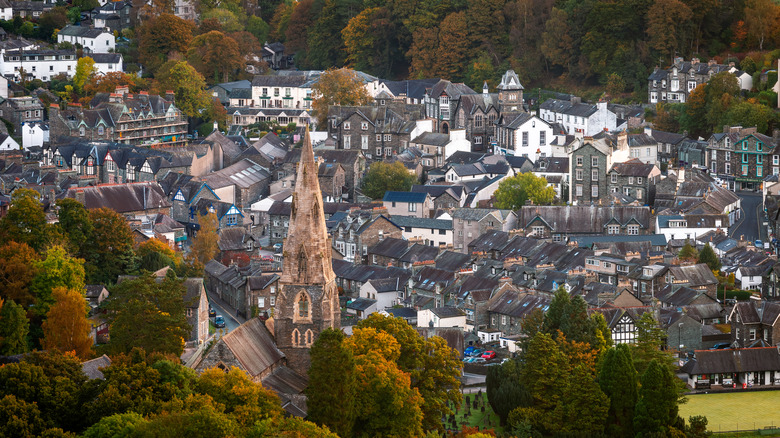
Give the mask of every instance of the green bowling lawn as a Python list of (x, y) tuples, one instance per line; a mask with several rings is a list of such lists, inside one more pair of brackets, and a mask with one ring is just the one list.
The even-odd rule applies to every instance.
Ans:
[(680, 406), (680, 416), (687, 420), (689, 416), (703, 415), (708, 417), (708, 429), (712, 432), (761, 429), (772, 426), (780, 428), (780, 391), (752, 391), (750, 392), (738, 392), (711, 394), (700, 394), (687, 396), (688, 402)]

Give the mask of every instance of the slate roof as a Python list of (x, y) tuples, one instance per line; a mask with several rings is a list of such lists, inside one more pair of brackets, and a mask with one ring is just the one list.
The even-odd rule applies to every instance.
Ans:
[(126, 213), (151, 209), (170, 207), (171, 203), (157, 182), (142, 182), (117, 185), (103, 185), (90, 187), (72, 188), (67, 191), (66, 197), (77, 199), (76, 192), (84, 192), (84, 206), (88, 209), (105, 207), (120, 213)]
[(433, 313), (441, 319), (465, 316), (465, 312), (455, 307), (449, 306), (443, 307), (438, 307), (431, 309)]
[(88, 379), (92, 380), (97, 379), (105, 379), (101, 369), (110, 366), (112, 362), (110, 358), (104, 354), (97, 358), (82, 362), (82, 370)]
[(438, 255), (439, 251), (438, 247), (416, 243), (415, 243), (400, 257), (400, 261), (403, 262), (412, 264), (418, 262), (435, 260)]
[(425, 193), (409, 192), (387, 191), (383, 198), (383, 202), (394, 202), (417, 203), (424, 203), (428, 195)]
[(598, 111), (597, 105), (594, 105), (582, 103), (573, 103), (569, 101), (554, 99), (548, 99), (540, 105), (540, 110), (542, 109), (557, 113), (558, 113), (581, 117), (588, 117)]
[(694, 287), (715, 284), (719, 283), (707, 265), (703, 263), (685, 266), (669, 266), (669, 272), (674, 276), (675, 280), (685, 280), (689, 285)]
[[(211, 188), (216, 189), (229, 186), (234, 185), (242, 189), (246, 189), (270, 179), (272, 174), (265, 168), (249, 159), (244, 159), (226, 168), (210, 173), (202, 178)], [(250, 199), (243, 202), (250, 202), (254, 200)]]
[(478, 221), (482, 219), (486, 216), (493, 213), (497, 213), (497, 218), (504, 221), (510, 215), (515, 213), (511, 210), (490, 209), (484, 208), (457, 208), (452, 212), (451, 216), (455, 219), (471, 220)]
[(218, 247), (222, 251), (242, 251), (246, 249), (245, 246), (249, 240), (255, 241), (254, 237), (242, 227), (226, 227), (228, 228), (223, 228), (218, 231), (219, 237)]
[(375, 289), (377, 293), (388, 292), (395, 292), (404, 290), (405, 285), (401, 282), (399, 278), (387, 278), (383, 279), (372, 279), (367, 282)]
[(391, 222), (400, 227), (424, 228), (431, 229), (437, 229), (452, 230), (453, 228), (452, 220), (424, 218), (420, 218), (409, 216), (401, 216), (397, 215), (390, 218)]
[(502, 293), (490, 299), (488, 303), (488, 312), (509, 316), (515, 318), (523, 318), (536, 309), (540, 309), (545, 312), (550, 304), (552, 298), (542, 295), (536, 295), (518, 292), (510, 289), (505, 289)]
[(369, 248), (368, 249), (368, 254), (382, 256), (395, 259), (399, 259), (409, 248), (409, 242), (403, 239), (391, 238), (385, 238)]
[(283, 358), (284, 354), (278, 349), (271, 335), (260, 318), (253, 318), (230, 332), (221, 339), (232, 352), (243, 368), (253, 377), (259, 375)]
[(648, 177), (655, 166), (654, 164), (646, 164), (637, 159), (631, 160), (621, 163), (615, 163), (610, 170), (610, 172), (615, 172), (620, 175), (624, 176), (641, 177)]
[(360, 311), (364, 311), (377, 303), (377, 300), (365, 298), (356, 298), (346, 305), (348, 309)]
[(538, 218), (550, 226), (554, 232), (563, 232), (573, 234), (602, 234), (610, 222), (625, 225), (634, 222), (644, 229), (649, 229), (651, 222), (651, 212), (649, 207), (612, 206), (608, 207), (586, 206), (523, 206), (520, 210), (518, 221), (518, 226), (525, 228)]
[(776, 347), (764, 347), (762, 348), (724, 349), (712, 350), (702, 350), (696, 351), (696, 358), (689, 361), (681, 368), (681, 372), (691, 375), (707, 374), (752, 372), (767, 371), (780, 371), (780, 353)]
[(413, 139), (409, 142), (411, 143), (443, 147), (450, 142), (450, 138), (448, 134), (436, 133), (429, 132), (425, 132)]
[(471, 264), (471, 255), (447, 250), (440, 254), (436, 259), (435, 264), (436, 268), (452, 272), (456, 272)]

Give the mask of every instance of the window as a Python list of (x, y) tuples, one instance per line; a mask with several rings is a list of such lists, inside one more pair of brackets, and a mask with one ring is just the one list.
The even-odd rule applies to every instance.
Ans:
[(780, 163), (780, 155), (773, 155), (773, 165), (779, 165)]
[(342, 129), (346, 130), (350, 130), (350, 128), (351, 126), (349, 121), (345, 121), (343, 124), (344, 128)]
[(625, 196), (630, 196), (630, 187), (623, 187), (623, 192)]
[(532, 230), (533, 235), (540, 237), (544, 236), (544, 226), (534, 226), (533, 225)]
[(747, 165), (743, 165), (742, 168), (742, 172), (741, 172), (743, 176), (747, 176), (748, 174), (748, 167)]
[(749, 339), (752, 341), (756, 339), (756, 329), (752, 328), (751, 327), (749, 334)]
[(583, 170), (581, 169), (575, 169), (575, 179), (579, 181), (583, 180)]
[(598, 198), (599, 196), (599, 190), (598, 185), (595, 185), (591, 186), (591, 197), (594, 198)]
[(762, 177), (763, 175), (763, 170), (762, 166), (757, 166), (756, 169), (756, 176), (758, 177)]
[(612, 224), (608, 225), (608, 234), (613, 235), (619, 234), (620, 230), (620, 226), (615, 224)]
[(85, 127), (81, 126), (79, 129), (79, 135), (83, 137), (84, 135), (85, 137)]
[(628, 225), (627, 230), (629, 235), (638, 235), (639, 233), (639, 225), (633, 224), (632, 225)]
[(726, 174), (730, 174), (730, 163), (724, 163), (724, 173)]
[(381, 156), (382, 152), (382, 147), (377, 147), (376, 150), (376, 154), (377, 156)]
[(611, 183), (617, 183), (617, 175), (616, 173), (612, 173), (610, 177), (611, 181)]
[(763, 162), (763, 156), (761, 155), (757, 155), (756, 158), (756, 164), (762, 164)]
[(725, 161), (730, 161), (731, 157), (730, 159), (730, 153), (731, 152), (727, 151), (725, 153)]
[(417, 204), (413, 202), (410, 202), (408, 205), (408, 211), (411, 212), (416, 212), (417, 210)]
[(387, 142), (392, 141), (392, 134), (385, 134), (384, 137), (384, 141)]
[(596, 156), (592, 157), (591, 156), (592, 167), (597, 167), (599, 165), (598, 162), (598, 157), (594, 157)]
[(633, 185), (634, 183), (634, 177), (629, 177), (628, 179), (628, 183), (629, 185)]
[(376, 137), (376, 141), (379, 142), (382, 140), (382, 136), (381, 134), (377, 134)]
[(637, 177), (637, 184), (639, 185), (643, 184), (643, 178), (641, 177)]
[(361, 130), (368, 130), (368, 123), (366, 122), (361, 122)]
[(368, 135), (362, 135), (361, 138), (361, 149), (367, 150), (368, 148), (368, 143), (369, 138)]
[(345, 136), (343, 139), (343, 143), (344, 149), (350, 149), (351, 147), (351, 137), (349, 136)]
[(576, 165), (578, 166), (582, 166), (583, 164), (584, 158), (581, 156), (577, 156), (576, 159)]
[(578, 184), (575, 188), (575, 196), (580, 197), (583, 195), (583, 189), (582, 185)]
[(100, 136), (104, 135), (104, 128), (102, 125), (98, 127), (98, 135), (100, 135)]
[(637, 189), (636, 192), (636, 199), (640, 199), (640, 201), (643, 197), (643, 190), (641, 189)]
[(385, 147), (385, 155), (387, 156), (391, 156), (392, 154), (392, 148), (390, 147)]
[(258, 297), (257, 304), (259, 308), (264, 308), (265, 306), (265, 297)]
[(522, 146), (524, 147), (528, 147), (529, 135), (527, 131), (523, 131), (525, 132), (522, 132)]
[(592, 169), (591, 174), (591, 181), (596, 181), (596, 183), (599, 179), (599, 173), (598, 169)]
[(540, 134), (540, 146), (545, 146), (546, 144), (546, 131), (541, 131)]

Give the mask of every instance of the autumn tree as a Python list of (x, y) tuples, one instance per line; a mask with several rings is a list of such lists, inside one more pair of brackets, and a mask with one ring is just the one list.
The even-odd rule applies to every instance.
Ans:
[(329, 106), (356, 106), (369, 104), (372, 100), (362, 81), (355, 71), (344, 68), (338, 69), (330, 68), (321, 74), (317, 82), (312, 86), (313, 98), (313, 102), (312, 107), (316, 116), (318, 126), (325, 127)]
[(416, 78), (435, 77), (437, 73), (435, 64), (439, 49), (438, 44), (438, 40), (439, 30), (437, 26), (426, 28), (421, 28), (414, 33), (412, 45), (406, 56), (411, 59), (410, 74), (411, 78)]
[(123, 72), (110, 72), (98, 75), (93, 75), (84, 85), (84, 95), (91, 97), (98, 93), (113, 93), (118, 87), (127, 86), (130, 92), (133, 93), (140, 91), (140, 88), (145, 86), (145, 81), (134, 74), (130, 74)]
[(399, 51), (399, 45), (396, 39), (396, 26), (389, 10), (385, 7), (366, 8), (349, 21), (347, 25), (341, 32), (348, 55), (347, 61), (351, 67), (357, 70), (366, 71), (381, 77), (388, 77), (393, 75), (395, 68), (396, 60), (402, 59), (402, 55)]
[(205, 13), (200, 17), (204, 20), (212, 20), (219, 23), (221, 32), (236, 32), (244, 29), (238, 16), (232, 11), (222, 8), (215, 8)]
[(350, 436), (353, 430), (357, 406), (355, 406), (354, 396), (357, 389), (356, 382), (357, 378), (353, 353), (344, 343), (346, 336), (342, 331), (328, 328), (319, 334), (311, 349), (311, 366), (308, 373), (309, 381), (306, 391), (307, 396), (308, 418), (315, 423), (326, 426), (340, 436)]
[(144, 22), (138, 30), (138, 41), (139, 61), (152, 72), (156, 72), (159, 67), (169, 59), (169, 55), (176, 53), (185, 54), (193, 38), (193, 24), (174, 15), (165, 13)]
[(570, 33), (569, 28), (568, 14), (565, 10), (553, 7), (550, 13), (550, 18), (546, 21), (544, 31), (541, 38), (541, 50), (548, 62), (555, 65), (559, 65), (563, 67), (568, 71), (572, 69), (572, 65), (576, 58), (576, 50), (575, 43)]
[(362, 181), (362, 190), (365, 195), (373, 199), (381, 199), (384, 195), (386, 191), (409, 191), (413, 184), (417, 183), (417, 177), (409, 172), (401, 162), (397, 161), (390, 164), (380, 161), (371, 164)]
[(73, 80), (73, 84), (76, 92), (80, 94), (83, 92), (85, 84), (97, 73), (97, 69), (95, 66), (95, 61), (90, 57), (86, 56), (81, 58), (77, 61), (76, 70)]
[(89, 210), (89, 217), (93, 229), (91, 237), (83, 252), (86, 272), (90, 283), (109, 284), (114, 283), (119, 275), (129, 273), (135, 269), (135, 255), (133, 250), (134, 238), (126, 220), (116, 211), (106, 208)]
[(188, 304), (184, 302), (184, 289), (183, 280), (179, 279), (172, 273), (158, 280), (149, 273), (136, 278), (122, 281), (112, 288), (110, 296), (104, 303), (107, 311), (110, 339), (108, 346), (111, 351), (118, 353), (131, 351), (133, 347), (139, 347), (149, 352), (159, 352), (172, 354), (179, 356), (183, 351), (185, 339), (189, 338), (190, 326), (184, 313)]
[(145, 269), (149, 271), (156, 271), (166, 266), (170, 266), (175, 269), (180, 269), (183, 263), (181, 254), (174, 250), (166, 243), (156, 238), (152, 238), (141, 243), (136, 250), (136, 255), (139, 261), (139, 269)]
[(199, 216), (199, 222), (200, 228), (195, 236), (191, 245), (191, 254), (195, 262), (202, 267), (217, 256), (219, 252), (219, 247), (218, 220), (214, 212), (209, 212), (208, 214)]
[(470, 48), (469, 33), (465, 11), (451, 13), (441, 22), (438, 33), (439, 37), (438, 55), (434, 64), (434, 76), (438, 76), (453, 81), (461, 81), (464, 79), (463, 74), (463, 65), (467, 63)]
[[(215, 82), (222, 81), (227, 82), (231, 74), (242, 67), (243, 61), (239, 47), (235, 40), (218, 31), (212, 31), (194, 38), (187, 53), (188, 62), (206, 78), (210, 78)], [(244, 46), (243, 50), (250, 49)]]
[(288, 25), (285, 31), (285, 49), (291, 51), (289, 53), (306, 52), (308, 47), (308, 35), (309, 31), (314, 24), (313, 19), (313, 13), (312, 9), (314, 4), (314, 0), (302, 0), (294, 3), (293, 8)]
[(26, 244), (13, 241), (7, 241), (0, 249), (0, 298), (13, 300), (25, 308), (35, 303), (36, 298), (31, 292), (29, 288), (32, 281), (36, 274), (35, 262), (39, 260), (39, 256), (31, 247)]
[(11, 204), (5, 216), (0, 219), (0, 240), (6, 242), (10, 240), (28, 245), (37, 251), (42, 251), (49, 239), (49, 229), (40, 199), (39, 193), (30, 189), (18, 189), (13, 192), (11, 199)]
[(545, 178), (536, 176), (533, 172), (525, 172), (505, 179), (500, 182), (495, 194), (496, 202), (495, 204), (497, 208), (516, 210), (526, 204), (526, 201), (530, 200), (536, 205), (549, 205), (555, 200), (555, 189), (548, 185)]
[(84, 361), (90, 357), (93, 342), (90, 334), (91, 326), (87, 318), (87, 304), (82, 291), (58, 287), (53, 290), (52, 294), (56, 302), (50, 309), (43, 324), (44, 337), (42, 341), (43, 348), (47, 350), (56, 350), (64, 352), (72, 352)]
[(11, 300), (4, 300), (0, 309), (0, 355), (14, 355), (24, 353), (30, 350), (27, 338), (29, 330), (29, 321), (26, 315), (25, 309)]
[(712, 128), (717, 128), (721, 126), (726, 113), (733, 103), (740, 89), (737, 80), (736, 76), (728, 72), (722, 72), (714, 74), (707, 84), (706, 90), (707, 94), (707, 111), (706, 118), (708, 126)]
[(707, 112), (707, 84), (701, 84), (691, 91), (685, 105), (685, 116), (684, 123), (687, 130), (694, 135), (704, 135), (710, 131), (706, 118)]
[(745, 17), (745, 23), (747, 30), (747, 37), (758, 44), (758, 49), (763, 50), (765, 39), (775, 32), (780, 24), (780, 6), (772, 0), (747, 0), (744, 11)]
[(190, 117), (196, 117), (201, 116), (203, 111), (211, 105), (211, 100), (208, 94), (205, 90), (206, 83), (204, 77), (195, 68), (185, 61), (171, 61), (160, 67), (157, 77), (157, 89), (162, 94), (169, 90), (174, 91), (176, 106), (185, 114)]
[(41, 317), (46, 315), (55, 301), (52, 293), (55, 288), (62, 287), (80, 291), (85, 289), (85, 279), (84, 260), (71, 257), (63, 247), (57, 245), (49, 248), (45, 254), (45, 258), (34, 262), (36, 274), (31, 281), (30, 288), (36, 299), (34, 312)]
[(738, 103), (730, 107), (726, 113), (724, 119), (724, 123), (730, 126), (755, 126), (760, 133), (764, 133), (771, 134), (772, 128), (778, 126), (776, 113), (771, 108), (757, 102), (753, 99), (748, 99), (750, 100)]
[(688, 27), (687, 22), (693, 17), (693, 13), (690, 8), (686, 4), (679, 0), (656, 0), (648, 11), (647, 16), (648, 23), (647, 30), (650, 45), (656, 50), (666, 59), (670, 59), (682, 45), (682, 38), (684, 30)]
[(216, 402), (224, 406), (225, 413), (231, 414), (238, 423), (243, 426), (250, 426), (256, 422), (281, 416), (283, 412), (278, 398), (275, 393), (251, 381), (249, 377), (243, 370), (233, 367), (227, 372), (217, 368), (211, 368), (207, 370), (198, 378), (195, 389), (198, 393), (208, 395)]

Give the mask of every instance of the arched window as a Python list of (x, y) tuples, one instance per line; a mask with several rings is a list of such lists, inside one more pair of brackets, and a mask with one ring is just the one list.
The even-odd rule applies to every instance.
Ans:
[(309, 302), (308, 298), (306, 294), (301, 294), (297, 304), (298, 304), (298, 315), (303, 318), (309, 318)]
[(308, 348), (309, 347), (313, 344), (314, 338), (313, 340), (314, 336), (313, 333), (311, 329), (308, 329), (305, 333), (305, 344)]
[(294, 329), (292, 333), (292, 343), (293, 347), (296, 347), (300, 346), (300, 333), (298, 329)]

